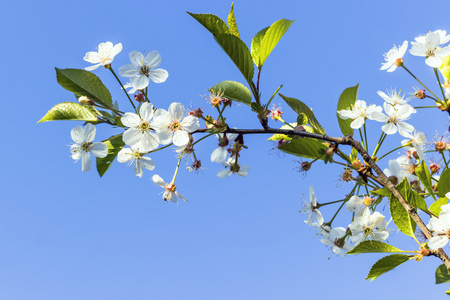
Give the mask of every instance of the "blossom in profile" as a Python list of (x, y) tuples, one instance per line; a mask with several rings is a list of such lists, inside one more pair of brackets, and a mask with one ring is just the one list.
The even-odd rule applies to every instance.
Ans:
[[(449, 242), (450, 236), (450, 204), (440, 206), (442, 210), (439, 214), (439, 218), (432, 217), (429, 222), (428, 227), (432, 232), (433, 237), (429, 239), (428, 243), (429, 249), (433, 250), (444, 247)], [(450, 196), (447, 192), (446, 196), (448, 199), (447, 195)]]
[(312, 224), (314, 220), (314, 215), (316, 219), (318, 224), (322, 225), (324, 222), (323, 216), (322, 215), (318, 208), (317, 200), (312, 184), (309, 188), (310, 192), (309, 197), (310, 198), (305, 201), (304, 202), (304, 209), (300, 212), (302, 212), (309, 215), (308, 216), (307, 224), (310, 225)]
[(141, 52), (137, 51), (132, 51), (129, 55), (129, 57), (131, 64), (125, 65), (119, 68), (119, 75), (130, 78), (131, 86), (136, 89), (139, 90), (145, 89), (148, 86), (150, 78), (154, 83), (160, 83), (165, 82), (168, 77), (168, 72), (163, 69), (155, 69), (160, 65), (161, 61), (161, 56), (158, 51), (154, 50), (149, 52), (145, 57)]
[(228, 154), (227, 148), (229, 145), (230, 141), (234, 141), (238, 135), (233, 133), (218, 133), (217, 136), (219, 140), (218, 147), (214, 150), (213, 151), (211, 155), (211, 161), (214, 162), (221, 163), (225, 162)]
[(87, 67), (84, 69), (90, 71), (97, 69), (100, 66), (108, 67), (113, 61), (114, 57), (122, 51), (122, 45), (123, 44), (119, 43), (115, 45), (108, 41), (108, 42), (99, 44), (97, 52), (92, 51), (86, 53), (83, 59), (88, 62), (89, 62), (95, 65)]
[(176, 191), (176, 187), (174, 183), (175, 182), (167, 183), (158, 175), (156, 174), (152, 176), (152, 181), (156, 184), (164, 189), (165, 189), (165, 191), (163, 195), (163, 199), (166, 201), (171, 201), (177, 204), (178, 206), (178, 198), (180, 198), (186, 202), (188, 202), (188, 200), (180, 193)]
[(158, 109), (155, 115), (154, 123), (155, 129), (159, 136), (161, 144), (168, 144), (172, 142), (177, 146), (182, 146), (189, 143), (189, 134), (197, 130), (200, 126), (198, 118), (191, 115), (184, 117), (185, 113), (185, 107), (180, 103), (172, 103), (167, 111), (163, 109)]
[(129, 163), (130, 165), (134, 163), (134, 170), (137, 177), (142, 177), (144, 168), (150, 170), (150, 171), (154, 169), (155, 165), (151, 158), (145, 157), (145, 153), (140, 152), (138, 145), (134, 145), (129, 148), (124, 148), (119, 152), (117, 156), (117, 160), (121, 163)]
[(248, 171), (252, 168), (248, 165), (241, 165), (237, 163), (236, 162), (236, 158), (234, 157), (230, 157), (227, 161), (221, 163), (225, 166), (225, 169), (220, 170), (216, 175), (220, 178), (225, 178), (226, 176), (230, 176), (233, 174), (237, 174), (240, 176), (244, 177), (248, 175)]
[(148, 152), (158, 147), (159, 145), (159, 139), (158, 135), (154, 131), (153, 118), (154, 112), (153, 105), (147, 102), (142, 104), (140, 108), (139, 115), (135, 113), (125, 113), (121, 119), (121, 121), (126, 127), (130, 127), (123, 133), (123, 140), (126, 145), (133, 146), (137, 144), (140, 151), (144, 152)]
[(395, 46), (386, 53), (384, 55), (385, 62), (381, 64), (383, 66), (379, 69), (382, 70), (387, 70), (387, 72), (391, 72), (395, 71), (397, 67), (402, 65), (403, 63), (403, 57), (406, 52), (408, 45), (408, 41), (405, 40), (401, 46), (397, 48), (397, 46)]
[(375, 112), (382, 112), (382, 107), (374, 105), (367, 106), (365, 101), (361, 100), (357, 100), (353, 106), (349, 109), (337, 111), (338, 114), (341, 119), (351, 119), (353, 120), (350, 125), (351, 128), (356, 129), (361, 128), (364, 124), (366, 119), (372, 119), (372, 114)]
[(349, 244), (348, 237), (344, 238), (346, 234), (346, 229), (342, 227), (336, 227), (327, 232), (325, 231), (321, 234), (325, 237), (319, 241), (326, 245), (332, 247), (332, 251), (335, 253), (344, 257), (346, 252), (350, 251), (350, 250), (354, 247)]
[(415, 42), (411, 42), (412, 46), (409, 52), (413, 55), (418, 56), (425, 57), (425, 63), (431, 67), (435, 68), (439, 67), (442, 63), (441, 57), (442, 58), (450, 55), (450, 46), (443, 47), (439, 47), (444, 44), (450, 40), (450, 36), (446, 36), (446, 31), (434, 31), (426, 34), (426, 36), (422, 36), (415, 38)]
[(98, 142), (92, 143), (95, 137), (96, 131), (96, 127), (89, 123), (87, 123), (84, 129), (80, 126), (78, 126), (71, 130), (71, 136), (75, 144), (71, 145), (70, 151), (72, 154), (72, 158), (78, 161), (80, 158), (82, 161), (82, 172), (90, 171), (92, 166), (90, 155), (90, 153), (96, 157), (101, 158), (105, 158), (108, 154), (108, 148), (106, 144), (102, 142)]

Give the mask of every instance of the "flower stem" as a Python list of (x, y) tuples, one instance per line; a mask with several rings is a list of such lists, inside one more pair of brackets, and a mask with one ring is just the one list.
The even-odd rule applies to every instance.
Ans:
[(374, 151), (372, 155), (372, 157), (376, 157), (375, 156), (380, 148), (383, 142), (386, 135), (383, 131), (378, 142)]
[(441, 154), (447, 169), (448, 169), (448, 164), (443, 152)]
[(366, 151), (368, 150), (364, 141), (361, 129), (359, 127), (359, 131), (361, 142), (361, 143), (363, 147)]
[(400, 149), (406, 146), (407, 145), (403, 145), (398, 147), (397, 147), (383, 155), (378, 159), (378, 161), (381, 160), (381, 159), (395, 151)]
[(183, 156), (181, 154), (178, 160), (177, 166), (173, 177), (172, 182), (174, 185), (175, 181), (175, 180), (177, 176), (181, 160)]
[(443, 89), (442, 86), (439, 76), (438, 71), (437, 73), (437, 68), (433, 68), (438, 81), (439, 86), (442, 94), (443, 96), (444, 102), (446, 99), (445, 94)]
[(437, 106), (415, 106), (414, 108), (416, 109), (427, 108), (437, 108)]
[(121, 87), (125, 93), (134, 109), (136, 112), (137, 113), (138, 113), (137, 109), (129, 95), (118, 77), (112, 67), (109, 67), (109, 69), (112, 73), (116, 79), (119, 83)]
[(415, 79), (428, 91), (437, 99), (437, 101), (442, 103), (442, 101), (426, 86), (408, 69), (403, 65), (405, 64), (402, 64), (402, 67)]
[(366, 127), (365, 122), (363, 126), (364, 128), (364, 134), (366, 146), (366, 147), (367, 152), (369, 148), (368, 143), (367, 135), (366, 131)]

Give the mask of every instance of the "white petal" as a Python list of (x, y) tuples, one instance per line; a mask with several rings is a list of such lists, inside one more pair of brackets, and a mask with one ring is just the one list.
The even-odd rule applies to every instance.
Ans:
[(158, 130), (157, 132), (160, 142), (162, 145), (166, 145), (172, 142), (173, 131), (166, 129), (164, 130)]
[(450, 240), (444, 235), (442, 236), (437, 236), (433, 237), (429, 240), (428, 245), (431, 250), (436, 250), (436, 249), (444, 247), (448, 242)]
[(139, 142), (143, 135), (142, 134), (140, 130), (136, 128), (128, 128), (123, 134), (122, 138), (125, 144), (131, 146), (132, 146)]
[(117, 160), (121, 163), (125, 163), (130, 161), (132, 159), (132, 155), (133, 151), (129, 148), (122, 148), (124, 149), (120, 150), (117, 156)]
[(151, 171), (154, 170), (155, 166), (155, 165), (151, 158), (147, 157), (142, 157), (140, 160), (142, 164), (143, 168), (147, 169)]
[(142, 120), (146, 121), (150, 121), (150, 120), (153, 116), (154, 111), (153, 109), (153, 105), (150, 103), (146, 102), (142, 104), (139, 111), (141, 116)]
[(177, 192), (174, 193), (180, 198), (186, 202), (189, 202), (181, 193)]
[(166, 188), (166, 184), (162, 178), (157, 174), (156, 174), (152, 176), (152, 181), (159, 186), (165, 189)]
[(365, 119), (363, 117), (359, 117), (355, 119), (350, 125), (350, 127), (354, 129), (358, 129), (362, 127), (364, 125)]
[(135, 88), (139, 90), (145, 89), (148, 86), (149, 82), (149, 78), (143, 75), (136, 75), (131, 77), (130, 76), (130, 81)]
[(140, 160), (135, 160), (134, 169), (136, 176), (141, 177), (142, 177), (143, 173), (143, 171), (142, 164)]
[(95, 157), (102, 158), (106, 157), (108, 154), (108, 148), (106, 144), (102, 142), (96, 142), (90, 147), (90, 151)]
[(147, 152), (157, 148), (159, 145), (159, 136), (154, 133), (149, 131), (145, 131), (139, 143), (139, 150), (140, 148), (143, 152)]
[(138, 51), (134, 50), (129, 55), (130, 62), (135, 66), (142, 66), (145, 58), (144, 58), (143, 54)]
[(152, 81), (156, 83), (160, 83), (165, 82), (169, 75), (167, 71), (163, 69), (155, 69), (150, 72), (149, 77)]
[(222, 163), (226, 161), (227, 153), (227, 151), (225, 147), (218, 147), (212, 152), (211, 157), (211, 161), (214, 162), (218, 163)]
[(200, 126), (198, 118), (193, 116), (186, 116), (181, 123), (181, 125), (182, 129), (189, 133), (191, 133), (197, 130)]
[(161, 61), (161, 56), (157, 50), (153, 50), (148, 53), (144, 60), (145, 65), (146, 65), (150, 68), (156, 68), (160, 65)]
[(130, 77), (134, 76), (139, 75), (139, 68), (136, 67), (136, 66), (129, 64), (127, 65), (122, 66), (119, 68), (119, 72), (120, 76), (126, 77)]
[(81, 152), (82, 154), (81, 145), (79, 144), (73, 144), (70, 149), (70, 151), (72, 154), (72, 158), (75, 160), (77, 160), (81, 158)]
[(229, 170), (227, 169), (223, 169), (221, 170), (217, 173), (217, 176), (220, 178), (226, 178), (224, 177), (229, 176), (233, 173)]
[(82, 164), (82, 171), (85, 172), (90, 171), (91, 169), (92, 163), (91, 165), (91, 160), (90, 156), (88, 152), (82, 152), (81, 156)]
[(184, 115), (184, 110), (185, 112), (184, 106), (180, 103), (175, 102), (170, 104), (168, 111), (172, 121), (180, 121), (183, 119)]
[(91, 51), (86, 53), (83, 59), (88, 62), (95, 64), (96, 64), (100, 63), (101, 59), (98, 53), (99, 52), (93, 52)]
[(387, 134), (389, 135), (391, 134), (395, 134), (397, 132), (397, 128), (394, 123), (389, 122), (388, 124), (382, 126), (382, 130)]
[(85, 134), (83, 129), (81, 126), (77, 126), (71, 130), (71, 135), (72, 139), (75, 143), (82, 144), (85, 140)]
[(177, 146), (182, 146), (188, 143), (189, 141), (189, 137), (188, 133), (182, 130), (176, 130), (178, 131), (174, 131), (173, 140), (173, 144)]
[(127, 127), (136, 127), (140, 125), (141, 119), (137, 114), (133, 113), (125, 113), (121, 118), (121, 123)]
[(87, 123), (84, 130), (85, 141), (88, 142), (92, 142), (94, 140), (96, 132), (96, 128), (91, 123)]
[(248, 175), (248, 172), (251, 167), (247, 165), (240, 165), (240, 168), (238, 172), (237, 172), (240, 176), (244, 177)]
[(433, 56), (429, 56), (431, 57), (426, 58), (425, 63), (431, 67), (436, 68), (438, 68), (442, 63), (442, 62), (441, 58)]

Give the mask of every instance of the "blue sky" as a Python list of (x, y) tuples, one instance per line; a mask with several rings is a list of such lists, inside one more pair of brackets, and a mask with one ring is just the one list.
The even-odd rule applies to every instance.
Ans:
[[(308, 193), (308, 185), (314, 185), (319, 202), (341, 199), (352, 187), (338, 183), (339, 167), (315, 165), (305, 178), (295, 170), (298, 159), (280, 153), (262, 136), (247, 136), (245, 141), (249, 148), (242, 153), (241, 162), (253, 166), (247, 177), (216, 178), (220, 166), (209, 162), (210, 153), (216, 146), (216, 140), (208, 140), (197, 150), (205, 169), (197, 175), (181, 170), (177, 188), (191, 201), (177, 206), (162, 200), (161, 189), (150, 181), (152, 172), (146, 172), (140, 180), (123, 164), (115, 163), (102, 179), (94, 172), (82, 173), (80, 162), (74, 164), (69, 151), (71, 129), (81, 123), (73, 122), (35, 123), (55, 104), (76, 99), (57, 84), (54, 68), (83, 68), (90, 65), (82, 59), (86, 52), (94, 50), (100, 42), (122, 43), (125, 49), (114, 60), (115, 69), (128, 63), (128, 52), (158, 50), (162, 56), (161, 67), (169, 71), (166, 83), (149, 85), (150, 98), (156, 106), (166, 108), (172, 102), (209, 109), (204, 97), (208, 88), (223, 80), (245, 81), (209, 33), (185, 12), (212, 13), (226, 19), (231, 1), (80, 1), (64, 3), (58, 1), (5, 3), (0, 24), (3, 35), (3, 60), (1, 109), (5, 126), (2, 135), (6, 147), (2, 148), (2, 198), (0, 205), (0, 299), (298, 299), (358, 299), (442, 297), (448, 285), (434, 286), (434, 272), (440, 261), (433, 258), (407, 263), (371, 283), (364, 279), (378, 255), (362, 255), (343, 258), (333, 255), (303, 222), (305, 216), (299, 214), (302, 200)], [(416, 84), (402, 69), (391, 73), (379, 71), (384, 55), (393, 45), (437, 29), (450, 30), (447, 1), (436, 1), (431, 4), (420, 1), (258, 1), (235, 1), (235, 13), (241, 36), (248, 45), (256, 32), (282, 18), (296, 20), (264, 65), (261, 82), (261, 92), (266, 100), (281, 83), (283, 95), (297, 98), (311, 106), (329, 135), (340, 135), (335, 114), (338, 97), (345, 88), (360, 83), (359, 98), (381, 106), (382, 100), (375, 92), (395, 87), (409, 93)], [(432, 138), (437, 130), (442, 134), (448, 127), (448, 117), (436, 111), (424, 111), (424, 117), (434, 120), (429, 123), (413, 117), (411, 123)], [(233, 105), (226, 118), (230, 127), (259, 128), (259, 122), (244, 105)], [(170, 180), (176, 164), (175, 153), (168, 151), (151, 156), (156, 164), (155, 173)], [(114, 99), (119, 101), (123, 110), (132, 111), (108, 70), (99, 67), (95, 72), (110, 89)], [(407, 54), (408, 65), (431, 86), (436, 80), (422, 60)], [(398, 247), (415, 248), (414, 242), (393, 231), (389, 241)], [(99, 124), (96, 139), (105, 139), (118, 131)], [(295, 114), (288, 112), (280, 97), (273, 102), (284, 106), (286, 120), (295, 121)], [(375, 144), (380, 132), (378, 123), (369, 128)], [(339, 226), (347, 226), (350, 216), (342, 216)], [(397, 135), (388, 140), (393, 145), (403, 139)], [(334, 212), (324, 210), (327, 219)]]

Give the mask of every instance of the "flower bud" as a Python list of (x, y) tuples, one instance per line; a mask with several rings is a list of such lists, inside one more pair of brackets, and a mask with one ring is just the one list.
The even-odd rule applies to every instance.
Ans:
[(435, 150), (439, 152), (439, 153), (443, 153), (447, 148), (447, 144), (443, 141), (438, 141), (436, 142), (435, 143)]
[(86, 96), (80, 96), (78, 99), (79, 103), (83, 105), (87, 105), (91, 106), (95, 104), (94, 103), (93, 100), (92, 100)]
[(357, 159), (352, 163), (352, 168), (356, 170), (358, 170), (362, 168), (363, 166), (363, 164), (359, 161), (361, 160)]
[(437, 164), (435, 163), (431, 163), (429, 167), (432, 175), (435, 174), (437, 174), (440, 170), (441, 167)]
[(398, 67), (399, 67), (403, 65), (403, 60), (404, 62), (403, 58), (397, 58), (395, 62), (393, 63)]
[(195, 117), (199, 118), (202, 117), (203, 113), (202, 109), (201, 108), (197, 108), (197, 109), (191, 111), (190, 110), (188, 114)]
[(414, 94), (415, 97), (419, 99), (424, 99), (426, 97), (425, 90), (421, 89), (417, 89)]
[(145, 101), (145, 97), (144, 97), (143, 93), (139, 93), (135, 95), (134, 96), (135, 100), (138, 102), (143, 103)]

